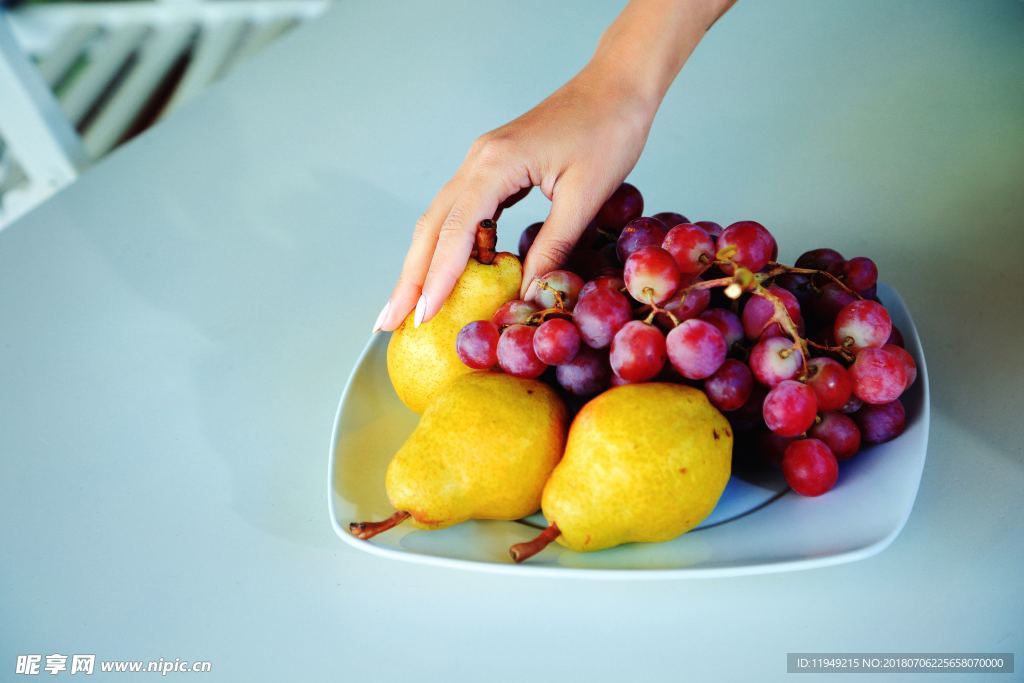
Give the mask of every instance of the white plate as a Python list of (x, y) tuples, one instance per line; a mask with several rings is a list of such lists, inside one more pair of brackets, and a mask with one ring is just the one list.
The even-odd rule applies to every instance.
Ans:
[(841, 465), (839, 481), (833, 490), (819, 498), (805, 498), (788, 491), (779, 474), (769, 472), (757, 478), (733, 476), (713, 514), (698, 528), (668, 543), (632, 544), (593, 553), (577, 553), (555, 544), (520, 566), (513, 563), (506, 552), (511, 544), (533, 538), (546, 524), (539, 514), (522, 521), (471, 521), (438, 531), (422, 531), (403, 524), (366, 542), (352, 537), (346, 528), (351, 521), (383, 519), (393, 513), (384, 491), (384, 472), (391, 457), (412, 431), (418, 419), (396, 397), (386, 373), (387, 334), (371, 339), (353, 371), (340, 401), (331, 444), (328, 485), (330, 519), (338, 537), (355, 548), (390, 558), (449, 567), (526, 575), (586, 578), (684, 578), (741, 575), (812, 568), (863, 559), (884, 550), (900, 532), (911, 512), (924, 466), (929, 426), (928, 378), (919, 338), (903, 301), (895, 291), (881, 284), (878, 293), (904, 336), (906, 347), (918, 363), (918, 380), (903, 398), (907, 413), (906, 431), (894, 441), (869, 447)]

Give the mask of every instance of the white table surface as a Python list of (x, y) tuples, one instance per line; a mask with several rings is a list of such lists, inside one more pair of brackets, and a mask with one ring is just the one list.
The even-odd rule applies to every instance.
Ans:
[[(926, 350), (933, 387), (932, 438), (919, 497), (903, 534), (881, 555), (853, 564), (796, 573), (715, 580), (635, 583), (514, 578), (393, 562), (353, 550), (333, 536), (326, 512), (325, 481), (331, 425), (340, 391), (397, 271), (413, 221), (477, 135), (531, 106), (583, 63), (618, 3), (561, 2), (475, 3), (344, 3), (277, 43), (196, 102), (103, 162), (62, 194), (0, 235), (0, 679), (12, 679), (16, 654), (95, 653), (101, 658), (212, 660), (211, 680), (768, 680), (784, 678), (787, 651), (1017, 652), (1017, 675), (1024, 666), (1024, 528), (1020, 263), (1024, 253), (1024, 104), (1019, 77), (1024, 61), (1024, 6), (1019, 2), (740, 2), (708, 36), (672, 90), (633, 178), (651, 207), (721, 222), (756, 217), (775, 231), (786, 259), (816, 245), (872, 256), (915, 313)], [(538, 195), (505, 215), (502, 242), (512, 246), (520, 229), (546, 211)]]

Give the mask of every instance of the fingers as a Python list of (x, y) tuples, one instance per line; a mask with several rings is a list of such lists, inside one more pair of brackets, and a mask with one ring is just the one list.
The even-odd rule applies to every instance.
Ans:
[(597, 209), (596, 201), (584, 189), (584, 184), (576, 181), (572, 176), (563, 176), (553, 189), (551, 210), (527, 255), (524, 267), (524, 274), (521, 292), (524, 299), (533, 294), (530, 290), (536, 278), (558, 268), (566, 262), (580, 236)]
[(416, 326), (430, 320), (442, 306), (465, 268), (473, 246), (478, 223), (494, 215), (500, 203), (518, 190), (493, 173), (480, 172), (470, 178), (453, 204), (441, 227), (437, 238), (436, 247), (422, 289), (422, 294), (416, 305), (414, 320)]
[(387, 304), (375, 324), (374, 331), (381, 330), (390, 331), (396, 329), (413, 309), (421, 294), (421, 289), (426, 277), (437, 242), (442, 223), (450, 211), (459, 187), (457, 176), (442, 188), (426, 211), (417, 222), (413, 234), (412, 242), (406, 255), (398, 281)]

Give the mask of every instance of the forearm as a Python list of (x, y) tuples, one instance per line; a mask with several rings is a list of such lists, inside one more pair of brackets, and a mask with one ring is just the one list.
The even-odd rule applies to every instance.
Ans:
[(672, 82), (709, 27), (728, 10), (735, 0), (632, 0), (603, 35), (593, 57), (585, 70), (596, 74), (604, 83), (618, 83), (635, 97), (640, 98), (653, 115)]

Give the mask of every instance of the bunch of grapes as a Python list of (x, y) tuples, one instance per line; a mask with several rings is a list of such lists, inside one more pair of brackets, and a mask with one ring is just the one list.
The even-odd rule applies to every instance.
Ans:
[[(677, 382), (700, 388), (733, 425), (738, 443), (752, 444), (761, 456), (780, 467), (787, 482), (798, 493), (815, 497), (833, 488), (838, 476), (838, 463), (855, 455), (863, 443), (887, 442), (904, 431), (906, 416), (899, 398), (916, 379), (916, 365), (875, 292), (878, 271), (869, 257), (846, 258), (830, 248), (805, 252), (792, 267), (777, 263), (778, 243), (764, 225), (744, 220), (725, 227), (710, 221), (690, 222), (684, 215), (668, 212), (642, 217), (643, 197), (627, 182), (612, 195), (583, 234), (565, 266), (534, 281), (528, 300), (509, 301), (491, 319), (468, 323), (457, 336), (457, 351), (464, 364), (475, 369), (497, 368), (516, 377), (547, 379), (572, 399), (588, 398), (612, 386), (649, 381)], [(525, 230), (518, 245), (524, 258), (541, 226), (535, 223)]]

